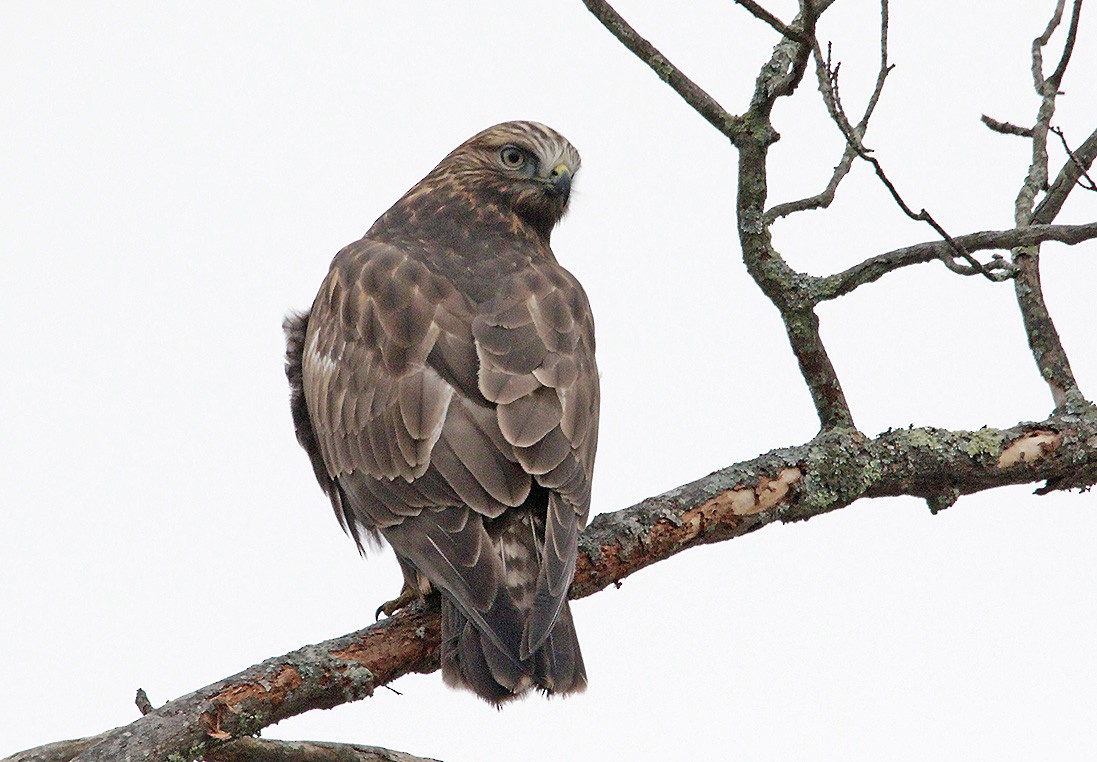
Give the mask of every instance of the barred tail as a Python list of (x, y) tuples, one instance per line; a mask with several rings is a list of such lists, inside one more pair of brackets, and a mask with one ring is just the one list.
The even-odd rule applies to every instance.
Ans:
[(521, 695), (534, 686), (551, 695), (563, 695), (584, 690), (587, 682), (585, 669), (570, 610), (566, 603), (545, 643), (528, 660), (519, 660), (516, 655), (502, 651), (487, 637), (481, 634), (456, 606), (443, 594), (442, 599), (442, 629), (441, 662), (444, 680), (450, 686), (469, 690), (496, 706)]

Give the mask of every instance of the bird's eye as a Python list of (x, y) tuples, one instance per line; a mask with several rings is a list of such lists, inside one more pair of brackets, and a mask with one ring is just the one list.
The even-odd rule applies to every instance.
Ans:
[(521, 167), (525, 162), (525, 154), (519, 149), (511, 144), (502, 148), (499, 155), (502, 163), (507, 169), (516, 169)]

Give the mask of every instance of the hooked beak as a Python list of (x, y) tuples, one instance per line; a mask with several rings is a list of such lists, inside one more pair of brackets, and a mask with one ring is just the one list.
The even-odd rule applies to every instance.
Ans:
[(561, 196), (566, 204), (570, 192), (572, 177), (572, 170), (565, 162), (561, 162), (553, 168), (548, 177), (548, 181), (551, 192), (555, 195)]

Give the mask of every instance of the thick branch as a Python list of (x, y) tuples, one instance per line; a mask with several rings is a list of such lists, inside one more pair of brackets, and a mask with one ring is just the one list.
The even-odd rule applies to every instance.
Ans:
[[(418, 757), (403, 752), (363, 745), (304, 741), (287, 741), (244, 737), (228, 743), (211, 752), (206, 752), (203, 758), (204, 762), (440, 762), (434, 759)], [(40, 747), (6, 758), (3, 762), (70, 762), (82, 751), (98, 741), (102, 736), (60, 742)]]
[(437, 613), (416, 608), (355, 633), (301, 649), (264, 662), (214, 684), (172, 701), (122, 728), (109, 732), (74, 758), (80, 762), (131, 762), (166, 759), (174, 754), (181, 760), (193, 760), (233, 739), (249, 736), (269, 725), (311, 709), (328, 708), (372, 695), (374, 689), (410, 672), (436, 670), (440, 628)]
[(799, 82), (815, 44), (815, 25), (819, 16), (830, 4), (802, 2), (800, 13), (791, 25), (803, 33), (803, 42), (785, 39), (775, 47), (771, 57), (758, 74), (753, 98), (745, 117), (750, 127), (736, 144), (739, 150), (737, 210), (738, 231), (745, 265), (759, 287), (778, 309), (802, 374), (808, 387), (823, 430), (854, 428), (852, 416), (838, 377), (821, 340), (818, 318), (809, 300), (805, 299), (799, 276), (772, 246), (765, 208), (768, 191), (767, 166), (768, 148), (778, 136), (769, 119), (776, 98), (791, 94)]
[(838, 377), (821, 340), (817, 315), (801, 284), (804, 276), (794, 271), (772, 247), (768, 227), (764, 224), (763, 215), (767, 190), (766, 141), (759, 137), (740, 144), (739, 187), (737, 209), (740, 241), (747, 270), (759, 287), (779, 310), (792, 348), (816, 409), (822, 429), (853, 428), (853, 420)]
[[(815, 302), (833, 299), (845, 295), (860, 286), (877, 280), (887, 273), (907, 266), (939, 260), (950, 255), (952, 250), (948, 242), (939, 239), (898, 249), (870, 258), (840, 273), (815, 279), (808, 288)], [(986, 231), (955, 237), (954, 241), (969, 252), (984, 250), (1008, 250), (1021, 246), (1030, 246), (1051, 240), (1072, 245), (1097, 238), (1097, 222), (1080, 225), (1041, 225), (997, 231)]]
[(92, 737), (55, 742), (17, 753), (4, 759), (0, 762), (69, 762), (79, 753), (93, 744), (109, 735), (109, 732)]
[(800, 11), (789, 27), (797, 34), (787, 37), (775, 46), (770, 60), (763, 68), (756, 80), (756, 89), (745, 118), (749, 121), (768, 123), (773, 106), (778, 98), (792, 95), (802, 79), (815, 42), (815, 28), (821, 14), (833, 4), (834, 0), (800, 0)]
[(431, 758), (423, 758), (402, 752), (371, 746), (322, 742), (300, 741), (286, 741), (252, 738), (241, 738), (205, 756), (205, 762), (440, 762)]
[[(1097, 409), (1088, 408), (1003, 430), (954, 431), (926, 428), (890, 430), (872, 440), (856, 432), (828, 432), (805, 444), (777, 450), (727, 468), (616, 513), (598, 515), (583, 534), (571, 598), (589, 596), (646, 567), (695, 546), (739, 537), (773, 523), (802, 520), (841, 508), (861, 498), (906, 495), (924, 498), (935, 511), (950, 506), (958, 496), (1001, 486), (1047, 480), (1044, 491), (1087, 487), (1097, 483)], [(440, 630), (438, 610), (415, 605), (360, 631), (272, 659), (171, 702), (126, 726), (104, 734), (75, 759), (111, 762), (174, 758), (192, 760), (280, 720), (314, 708), (328, 708), (371, 695), (373, 689), (408, 673), (436, 670)], [(45, 754), (53, 745), (11, 757), (8, 762), (58, 762), (71, 757)]]
[(734, 465), (620, 512), (597, 516), (581, 537), (579, 565), (572, 591), (573, 598), (590, 595), (642, 568), (696, 545), (717, 542), (748, 534), (771, 523), (803, 520), (847, 506), (863, 497), (914, 496), (926, 499), (936, 510), (951, 504), (959, 496), (1001, 486), (1048, 480), (1042, 491), (1085, 487), (1097, 481), (1097, 409), (1090, 408), (1079, 414), (1063, 415), (1002, 430), (955, 431), (927, 428), (890, 430), (872, 440), (855, 432), (829, 432), (801, 446), (775, 450), (750, 461)]
[(742, 118), (729, 113), (711, 96), (685, 75), (649, 42), (641, 36), (604, 0), (583, 0), (585, 6), (624, 46), (632, 52), (678, 93), (683, 99), (719, 131), (734, 142), (742, 128)]
[(1017, 272), (1014, 281), (1016, 297), (1019, 305), (1029, 345), (1039, 371), (1049, 388), (1056, 408), (1061, 407), (1073, 401), (1080, 393), (1068, 358), (1043, 296), (1039, 265), (1039, 254), (1037, 246), (1023, 246), (1014, 250), (1014, 266)]

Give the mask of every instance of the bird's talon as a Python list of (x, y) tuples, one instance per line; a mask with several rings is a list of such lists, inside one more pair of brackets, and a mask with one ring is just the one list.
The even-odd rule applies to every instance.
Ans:
[(375, 619), (379, 620), (382, 613), (388, 618), (412, 602), (419, 599), (419, 595), (408, 587), (404, 587), (399, 596), (380, 605), (375, 612)]

